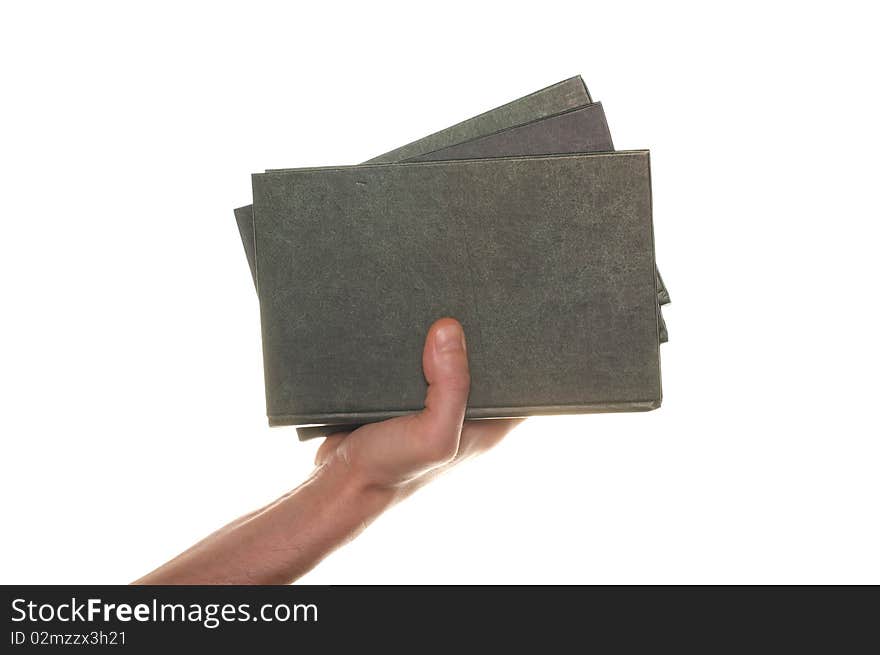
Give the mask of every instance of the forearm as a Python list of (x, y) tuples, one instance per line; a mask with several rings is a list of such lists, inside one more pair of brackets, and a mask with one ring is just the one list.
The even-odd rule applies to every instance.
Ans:
[(396, 490), (369, 485), (350, 470), (342, 459), (333, 456), (303, 484), (271, 504), (239, 519), (219, 530), (180, 555), (139, 580), (135, 584), (288, 584), (312, 568), (333, 550), (350, 540), (395, 500)]
[(427, 389), (423, 410), (327, 437), (315, 455), (318, 467), (306, 482), (276, 501), (223, 527), (174, 559), (136, 582), (142, 584), (285, 584), (294, 581), (359, 532), (390, 505), (408, 495), (453, 464), (491, 447), (519, 422), (516, 418), (464, 422), (469, 390), (469, 376), (464, 332), (457, 320), (446, 318), (433, 323), (426, 338), (422, 361)]

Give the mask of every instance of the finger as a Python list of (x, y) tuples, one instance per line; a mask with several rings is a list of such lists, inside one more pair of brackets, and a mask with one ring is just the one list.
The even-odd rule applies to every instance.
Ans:
[(449, 469), (467, 458), (480, 454), (493, 447), (499, 442), (513, 429), (525, 420), (523, 417), (514, 419), (494, 419), (465, 421), (462, 428), (458, 452), (454, 458), (442, 466), (434, 468), (413, 482), (407, 490), (407, 494), (411, 493), (444, 473)]
[(424, 408), (414, 419), (415, 432), (426, 448), (434, 455), (433, 459), (445, 461), (456, 455), (469, 392), (470, 380), (464, 332), (459, 322), (451, 318), (444, 318), (435, 322), (431, 327), (426, 338), (423, 354), (423, 370), (428, 386)]
[(318, 449), (315, 456), (315, 464), (320, 465), (326, 462), (329, 458), (336, 450), (342, 440), (346, 437), (348, 433), (336, 433), (325, 438), (325, 439)]

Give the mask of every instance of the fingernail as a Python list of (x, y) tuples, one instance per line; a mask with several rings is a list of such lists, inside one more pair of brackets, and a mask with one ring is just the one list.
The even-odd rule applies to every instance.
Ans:
[(437, 351), (442, 353), (447, 352), (462, 351), (466, 349), (463, 330), (456, 324), (446, 324), (439, 328), (435, 335), (435, 342)]

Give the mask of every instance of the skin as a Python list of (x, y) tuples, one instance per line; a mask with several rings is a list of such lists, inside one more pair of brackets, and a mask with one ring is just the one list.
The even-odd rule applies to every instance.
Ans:
[(337, 548), (356, 537), (377, 516), (453, 465), (488, 449), (500, 441), (521, 419), (463, 421), (470, 385), (466, 344), (463, 329), (455, 319), (445, 318), (433, 323), (426, 337), (422, 363), (428, 387), (422, 412), (364, 426), (351, 432), (329, 435), (316, 452), (316, 468), (306, 481), (273, 502), (226, 525), (165, 564), (135, 582), (141, 584), (287, 584), (296, 580)]

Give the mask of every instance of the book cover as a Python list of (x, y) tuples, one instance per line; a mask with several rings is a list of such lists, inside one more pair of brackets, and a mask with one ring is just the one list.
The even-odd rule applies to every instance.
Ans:
[(461, 320), (467, 332), (472, 379), (468, 418), (653, 409), (660, 405), (659, 327), (652, 232), (649, 157), (646, 151), (630, 152), (464, 160), (292, 170), (253, 175), (254, 219), (268, 414), (271, 425), (372, 422), (421, 409), (425, 388), (420, 365), (422, 341), (431, 321), (448, 314)]
[(589, 104), (495, 132), (405, 160), (411, 162), (552, 154), (613, 151), (614, 147), (602, 104), (597, 102)]
[[(582, 78), (579, 75), (557, 83), (411, 143), (379, 156), (365, 163), (389, 163), (424, 154), (458, 143), (532, 121), (592, 102), (589, 92)], [(253, 214), (251, 204), (233, 210), (251, 272), (256, 285), (253, 237)]]
[(389, 163), (401, 161), (516, 125), (522, 124), (592, 102), (592, 99), (582, 77), (578, 75), (557, 83), (428, 136), (369, 160), (364, 163)]
[[(613, 151), (613, 142), (602, 105), (596, 102), (508, 128), (405, 160), (409, 162), (535, 155)], [(657, 269), (658, 304), (663, 305), (670, 301), (668, 292)], [(661, 332), (661, 341), (665, 342), (668, 336), (665, 329), (665, 323), (661, 320), (664, 328)]]

